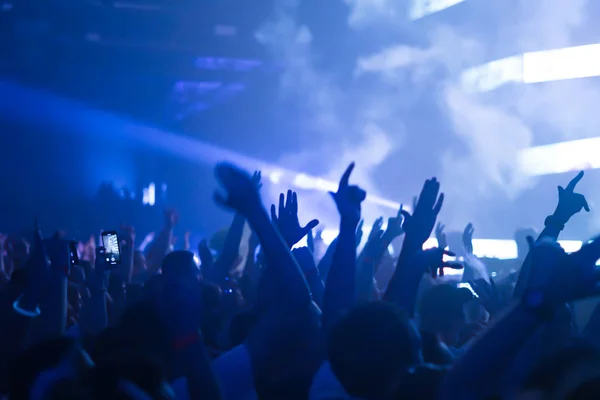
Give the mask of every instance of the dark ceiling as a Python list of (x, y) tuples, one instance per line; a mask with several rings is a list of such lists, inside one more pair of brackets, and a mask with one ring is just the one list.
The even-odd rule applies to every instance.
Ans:
[(241, 0), (131, 0), (121, 1), (59, 0), (29, 0), (25, 2), (0, 0), (0, 73), (1, 77), (81, 100), (91, 105), (136, 117), (155, 124), (173, 127), (240, 96), (270, 72), (264, 51), (254, 38), (254, 32), (270, 13), (270, 0), (245, 1)]

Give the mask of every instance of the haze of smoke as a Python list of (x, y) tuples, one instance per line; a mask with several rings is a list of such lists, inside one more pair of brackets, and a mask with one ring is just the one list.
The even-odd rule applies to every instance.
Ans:
[[(488, 41), (464, 35), (457, 29), (447, 26), (439, 26), (429, 34), (429, 45), (423, 48), (398, 45), (392, 45), (375, 54), (367, 56), (357, 61), (357, 74), (376, 73), (382, 85), (398, 85), (408, 69), (413, 78), (427, 79), (427, 72), (433, 65), (445, 67), (447, 74), (437, 100), (441, 108), (445, 110), (451, 125), (449, 131), (466, 145), (467, 153), (457, 154), (448, 151), (442, 158), (443, 171), (440, 178), (448, 195), (444, 217), (448, 224), (456, 227), (463, 224), (481, 200), (500, 194), (511, 200), (535, 182), (517, 169), (516, 158), (520, 150), (534, 144), (534, 133), (546, 143), (595, 136), (600, 116), (595, 110), (600, 98), (598, 87), (586, 80), (528, 86), (484, 96), (465, 93), (457, 83), (457, 75), (468, 67), (523, 52), (567, 47), (579, 44), (573, 38), (573, 33), (586, 24), (587, 0), (568, 2), (557, 0), (530, 1), (521, 0), (516, 8), (511, 4), (499, 9), (497, 2), (479, 2), (480, 7), (494, 7), (493, 11), (481, 9), (481, 14), (487, 17), (494, 15), (519, 23), (502, 25), (495, 40)], [(382, 10), (397, 7), (397, 2), (380, 0), (348, 0), (352, 8), (348, 24), (365, 31), (372, 27), (380, 30), (389, 18)], [(482, 54), (492, 58), (481, 61)], [(393, 32), (397, 27), (392, 25), (388, 29)]]
[[(313, 60), (312, 37), (309, 28), (298, 24), (295, 19), (299, 1), (279, 1), (272, 16), (257, 33), (257, 39), (269, 49), (275, 59), (283, 62), (284, 66), (280, 80), (282, 96), (303, 105), (307, 134), (312, 136), (310, 147), (285, 155), (279, 161), (282, 166), (302, 172), (310, 165), (322, 165), (321, 176), (336, 182), (349, 163), (355, 161), (357, 165), (352, 177), (352, 182), (358, 183), (371, 194), (378, 194), (371, 175), (374, 169), (383, 162), (399, 143), (403, 130), (403, 123), (394, 118), (395, 112), (387, 99), (365, 92), (361, 97), (348, 95), (350, 89), (340, 87), (328, 73), (317, 68)], [(327, 219), (334, 207), (330, 198), (322, 193), (302, 193), (304, 204), (312, 204), (311, 213), (320, 217), (328, 227), (337, 226), (337, 221)], [(369, 220), (391, 212), (371, 205), (364, 208), (363, 215)], [(272, 193), (271, 197), (275, 198), (279, 193)], [(394, 131), (393, 137), (387, 132)]]
[[(271, 18), (257, 35), (277, 59), (284, 60), (285, 68), (281, 78), (282, 93), (307, 104), (306, 113), (316, 140), (310, 149), (285, 156), (281, 161), (284, 166), (300, 170), (310, 163), (325, 163), (325, 175), (334, 181), (351, 159), (358, 163), (354, 179), (369, 190), (377, 192), (370, 175), (401, 143), (405, 125), (399, 116), (402, 102), (389, 100), (405, 95), (401, 88), (409, 80), (413, 83), (437, 82), (442, 89), (436, 94), (438, 105), (448, 119), (448, 132), (464, 145), (465, 151), (459, 154), (449, 151), (442, 155), (441, 179), (448, 198), (444, 208), (444, 221), (452, 227), (462, 226), (484, 200), (498, 196), (513, 200), (536, 181), (524, 176), (515, 162), (520, 150), (540, 142), (553, 142), (595, 136), (600, 117), (596, 109), (600, 101), (598, 85), (585, 80), (526, 86), (480, 95), (467, 93), (460, 87), (458, 76), (467, 68), (497, 59), (529, 51), (544, 50), (581, 44), (573, 35), (591, 24), (587, 0), (549, 0), (509, 2), (487, 1), (472, 3), (481, 17), (510, 21), (491, 32), (483, 32), (475, 37), (454, 26), (438, 25), (427, 33), (427, 45), (419, 47), (394, 42), (376, 53), (363, 55), (354, 61), (355, 78), (350, 87), (340, 87), (327, 70), (319, 70), (314, 64), (310, 29), (295, 22), (299, 2), (280, 0)], [(414, 24), (406, 19), (406, 3), (393, 0), (340, 0), (349, 7), (348, 25), (360, 35), (369, 35), (373, 32), (389, 32), (390, 36)], [(313, 200), (318, 207), (331, 207), (331, 202), (318, 193)], [(343, 141), (348, 131), (359, 132), (361, 140), (351, 143)], [(367, 219), (381, 213), (389, 214), (388, 210), (375, 210)], [(440, 68), (445, 71), (444, 76), (434, 75)], [(362, 84), (369, 78), (368, 89)]]

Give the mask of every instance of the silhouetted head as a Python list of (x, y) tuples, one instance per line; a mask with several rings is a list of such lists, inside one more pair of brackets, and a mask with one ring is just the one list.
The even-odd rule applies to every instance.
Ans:
[(443, 337), (447, 345), (454, 345), (460, 331), (467, 323), (466, 307), (474, 297), (468, 288), (457, 288), (456, 286), (448, 284), (440, 284), (432, 287), (425, 291), (420, 301), (418, 309), (418, 314), (421, 330), (430, 332)]
[(91, 366), (89, 356), (80, 347), (74, 339), (62, 337), (43, 342), (26, 350), (14, 361), (9, 369), (9, 399), (41, 399), (53, 392), (55, 386), (60, 382), (75, 382)]
[(542, 358), (523, 385), (520, 398), (543, 399), (588, 399), (600, 397), (600, 352), (592, 346), (582, 343), (578, 343), (567, 347), (549, 357)]
[(192, 252), (181, 250), (177, 251), (174, 251), (165, 256), (162, 263), (162, 272), (166, 279), (177, 278), (186, 281), (197, 280), (199, 275), (199, 267)]
[(387, 397), (395, 391), (402, 376), (412, 367), (421, 362), (420, 353), (419, 338), (406, 313), (394, 304), (386, 302), (372, 302), (356, 307), (333, 328), (327, 347), (331, 369), (348, 394), (366, 399)]

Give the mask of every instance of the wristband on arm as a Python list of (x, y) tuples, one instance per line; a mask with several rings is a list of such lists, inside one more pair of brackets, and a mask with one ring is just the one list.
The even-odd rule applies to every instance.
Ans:
[(33, 311), (26, 310), (20, 307), (18, 302), (22, 299), (23, 295), (22, 295), (17, 298), (13, 304), (13, 307), (14, 311), (21, 315), (26, 317), (33, 318), (38, 317), (41, 313), (39, 306), (36, 306), (35, 310)]

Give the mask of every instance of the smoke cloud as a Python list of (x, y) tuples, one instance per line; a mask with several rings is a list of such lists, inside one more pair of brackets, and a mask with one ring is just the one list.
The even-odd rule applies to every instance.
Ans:
[[(313, 36), (309, 27), (299, 22), (298, 12), (303, 3), (298, 0), (276, 0), (276, 6), (271, 17), (257, 33), (257, 37), (284, 66), (281, 76), (281, 92), (283, 97), (302, 105), (307, 127), (314, 137), (311, 145), (281, 157), (281, 165), (301, 171), (309, 165), (321, 165), (323, 176), (336, 180), (349, 161), (357, 161), (355, 180), (371, 192), (380, 195), (373, 177), (394, 151), (402, 147), (408, 134), (406, 130), (406, 111), (413, 94), (407, 87), (435, 87), (431, 100), (441, 112), (445, 133), (460, 145), (430, 156), (440, 164), (438, 175), (448, 196), (444, 209), (444, 220), (452, 228), (462, 227), (477, 211), (482, 201), (513, 200), (536, 182), (518, 170), (516, 160), (521, 149), (535, 145), (595, 136), (600, 117), (596, 109), (600, 101), (600, 89), (595, 81), (577, 80), (549, 84), (508, 86), (486, 94), (468, 93), (461, 85), (460, 76), (466, 69), (495, 60), (528, 52), (593, 43), (593, 25), (594, 11), (587, 0), (562, 0), (466, 1), (448, 13), (448, 21), (441, 14), (425, 21), (409, 21), (406, 3), (393, 0), (339, 0), (347, 7), (346, 22), (350, 33), (343, 40), (352, 41), (359, 37), (372, 44), (375, 37), (385, 37), (385, 41), (362, 52), (344, 67), (353, 72), (351, 80), (338, 79), (339, 72), (317, 62)], [(390, 210), (373, 209), (367, 212), (366, 218), (373, 218), (379, 214), (389, 214)], [(487, 216), (482, 209), (480, 218)]]

